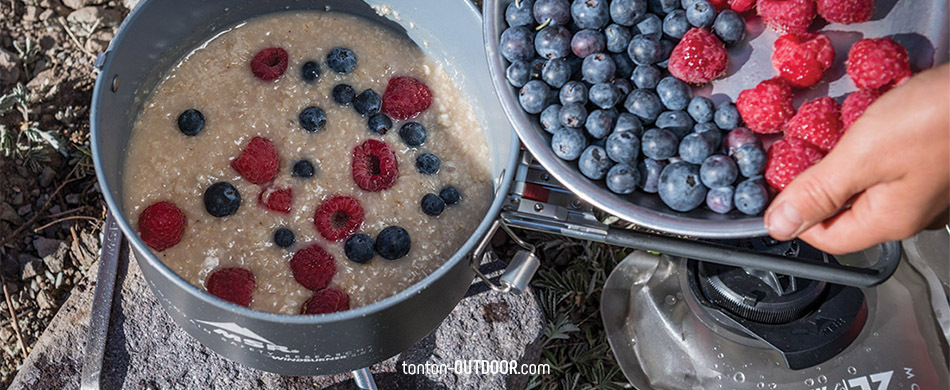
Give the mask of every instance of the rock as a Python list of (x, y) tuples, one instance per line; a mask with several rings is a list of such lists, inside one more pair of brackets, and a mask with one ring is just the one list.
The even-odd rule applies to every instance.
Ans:
[(76, 193), (72, 193), (65, 196), (65, 201), (70, 205), (77, 205), (80, 203), (81, 195)]
[(22, 206), (17, 210), (17, 214), (22, 217), (26, 216), (27, 215), (32, 212), (32, 207), (30, 204), (26, 204)]
[(45, 166), (42, 170), (39, 176), (39, 182), (42, 187), (47, 187), (51, 185), (56, 176), (56, 172), (51, 168), (49, 166)]
[(20, 78), (20, 69), (18, 60), (16, 55), (0, 47), (0, 83), (11, 84), (15, 83)]
[(40, 21), (45, 21), (49, 19), (54, 13), (55, 12), (51, 9), (46, 9), (46, 10), (41, 13), (40, 13), (39, 17)]
[(25, 200), (24, 201), (24, 196), (22, 192), (18, 192), (14, 197), (12, 201), (12, 205), (15, 206), (19, 206), (23, 204)]
[(107, 48), (113, 37), (112, 31), (99, 31), (93, 34), (86, 43), (85, 48), (89, 51), (93, 53), (102, 52), (106, 51)]
[(40, 12), (38, 8), (34, 6), (27, 6), (23, 16), (23, 20), (27, 22), (32, 22), (36, 21), (40, 18), (38, 17)]
[(40, 72), (29, 81), (26, 86), (28, 89), (35, 90), (41, 90), (46, 88), (51, 85), (53, 81), (56, 74), (53, 68), (49, 68), (51, 69), (46, 69)]
[(37, 255), (42, 258), (53, 254), (61, 249), (65, 247), (65, 243), (61, 240), (53, 239), (41, 236), (34, 239), (33, 245), (37, 252)]
[(46, 267), (50, 272), (57, 273), (63, 270), (66, 257), (69, 251), (69, 249), (67, 245), (60, 240), (60, 244), (56, 251), (43, 257), (43, 262)]
[(4, 327), (0, 328), (0, 342), (6, 342), (11, 340), (14, 335), (14, 332), (7, 327)]
[(141, 1), (139, 0), (122, 0), (122, 3), (124, 7), (130, 10), (131, 10)]
[(0, 220), (9, 222), (14, 225), (18, 226), (24, 223), (22, 219), (14, 208), (9, 204), (5, 202), (0, 203)]
[(25, 264), (21, 273), (21, 280), (25, 281), (33, 278), (43, 272), (43, 262), (39, 259), (35, 259)]
[(84, 7), (92, 3), (92, 1), (88, 0), (63, 0), (63, 4), (72, 9), (79, 9)]
[(72, 23), (89, 24), (93, 24), (99, 21), (100, 25), (109, 27), (114, 26), (121, 21), (121, 14), (117, 10), (101, 7), (87, 6), (71, 12), (67, 17), (67, 20)]
[(40, 309), (52, 309), (55, 305), (55, 301), (50, 295), (47, 291), (43, 290), (38, 293), (36, 297), (37, 304)]

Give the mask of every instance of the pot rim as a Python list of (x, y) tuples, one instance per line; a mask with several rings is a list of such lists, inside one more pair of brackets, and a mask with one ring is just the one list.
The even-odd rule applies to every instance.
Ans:
[(688, 213), (675, 213), (671, 211), (662, 211), (637, 204), (613, 193), (583, 176), (566, 162), (555, 156), (544, 133), (533, 119), (520, 106), (513, 88), (509, 85), (505, 76), (506, 66), (499, 50), (498, 38), (503, 30), (505, 6), (509, 1), (495, 0), (485, 0), (483, 7), (483, 37), (493, 85), (503, 108), (520, 140), (545, 169), (560, 183), (583, 200), (604, 211), (640, 226), (663, 232), (695, 237), (719, 239), (763, 236), (768, 234), (763, 217), (744, 217), (740, 219), (704, 219), (687, 216)]
[[(137, 260), (147, 262), (163, 276), (202, 301), (219, 309), (232, 311), (239, 315), (262, 321), (301, 325), (317, 325), (351, 320), (368, 315), (399, 303), (415, 295), (443, 276), (460, 261), (466, 261), (469, 254), (497, 216), (506, 197), (515, 172), (519, 146), (517, 135), (513, 134), (507, 163), (500, 178), (493, 178), (494, 198), (488, 210), (473, 233), (457, 251), (440, 266), (425, 277), (406, 289), (384, 299), (362, 307), (335, 313), (315, 315), (283, 314), (258, 311), (223, 300), (208, 293), (184, 279), (161, 262), (140, 238), (118, 206), (118, 202), (114, 197), (102, 166), (99, 141), (100, 104), (111, 83), (110, 71), (114, 57), (107, 55), (114, 45), (121, 44), (130, 25), (134, 25), (149, 2), (157, 0), (146, 0), (133, 9), (119, 28), (107, 51), (94, 87), (90, 113), (90, 140), (95, 170), (100, 189), (123, 234), (134, 248)], [(464, 1), (466, 7), (477, 23), (481, 24), (481, 14), (470, 1)], [(283, 12), (276, 8), (273, 12)]]

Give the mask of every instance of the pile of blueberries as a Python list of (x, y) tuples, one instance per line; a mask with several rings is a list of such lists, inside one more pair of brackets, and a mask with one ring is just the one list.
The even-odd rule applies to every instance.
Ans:
[(505, 78), (519, 90), (519, 103), (528, 114), (536, 114), (541, 127), (551, 134), (551, 148), (560, 159), (578, 162), (579, 171), (590, 180), (605, 180), (607, 189), (622, 195), (639, 190), (657, 194), (671, 209), (685, 213), (704, 204), (716, 213), (728, 213), (735, 208), (748, 215), (760, 214), (769, 201), (768, 187), (762, 177), (767, 160), (759, 137), (740, 125), (741, 118), (734, 104), (727, 101), (716, 107), (708, 97), (693, 96), (690, 86), (666, 72), (667, 61), (680, 38), (693, 27), (710, 28), (727, 46), (735, 45), (745, 37), (744, 19), (732, 10), (718, 11), (706, 0), (513, 0), (506, 8), (505, 17), (509, 27), (500, 36), (500, 52), (509, 62)]

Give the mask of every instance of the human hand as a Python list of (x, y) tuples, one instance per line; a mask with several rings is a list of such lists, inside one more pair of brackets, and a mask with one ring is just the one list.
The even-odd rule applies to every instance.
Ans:
[(776, 197), (765, 214), (765, 225), (774, 239), (783, 240), (799, 237), (819, 249), (834, 254), (855, 252), (882, 242), (908, 238), (926, 227), (946, 224), (950, 205), (950, 63), (919, 74), (878, 98), (846, 132), (835, 147), (820, 161), (800, 174)]

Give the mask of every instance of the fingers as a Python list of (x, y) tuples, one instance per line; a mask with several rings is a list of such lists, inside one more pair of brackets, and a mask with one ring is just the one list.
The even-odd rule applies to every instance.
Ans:
[(791, 240), (816, 224), (834, 215), (855, 195), (874, 183), (873, 172), (866, 167), (856, 168), (853, 163), (861, 161), (860, 156), (853, 156), (849, 148), (836, 148), (818, 163), (797, 176), (772, 202), (764, 217), (766, 227), (772, 237), (778, 240)]
[(880, 214), (862, 212), (867, 205), (867, 197), (860, 194), (851, 208), (843, 211), (839, 214), (827, 220), (814, 225), (801, 234), (800, 238), (822, 251), (832, 254), (841, 254), (855, 252), (865, 249), (877, 243), (889, 240), (884, 231), (880, 229), (882, 221), (877, 221)]

